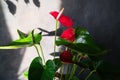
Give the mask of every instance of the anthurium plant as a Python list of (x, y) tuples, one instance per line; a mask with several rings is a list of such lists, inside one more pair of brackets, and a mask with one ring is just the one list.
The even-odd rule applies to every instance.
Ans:
[[(16, 40), (5, 46), (0, 46), (0, 49), (16, 49), (21, 48), (34, 46), (37, 52), (38, 55), (39, 56), (34, 58), (29, 67), (28, 71), (24, 73), (25, 77), (29, 80), (120, 80), (116, 78), (120, 75), (120, 70), (103, 60), (103, 57), (107, 54), (108, 50), (102, 47), (95, 42), (93, 38), (90, 34), (85, 28), (78, 26), (75, 29), (73, 20), (69, 17), (63, 14), (64, 8), (59, 12), (55, 11), (51, 11), (50, 13), (56, 21), (55, 33), (54, 46), (54, 55), (53, 59), (45, 60), (44, 56), (44, 52), (43, 52), (41, 43), (42, 37), (42, 32), (36, 33), (35, 34), (35, 30), (33, 30), (28, 34), (24, 34), (22, 31), (18, 30), (17, 31), (20, 37), (20, 38)], [(66, 27), (66, 28), (61, 34), (58, 38), (56, 38), (57, 34), (58, 24), (60, 21), (60, 24)], [(64, 46), (65, 48), (65, 50), (61, 52), (60, 53), (59, 58), (57, 57), (56, 59), (56, 46)], [(88, 73), (83, 76), (81, 76), (86, 72)], [(63, 65), (67, 64), (66, 65), (66, 66)]]

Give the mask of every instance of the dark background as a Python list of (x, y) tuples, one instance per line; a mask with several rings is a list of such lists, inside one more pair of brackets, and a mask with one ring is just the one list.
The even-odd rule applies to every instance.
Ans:
[(65, 9), (64, 14), (70, 16), (73, 20), (75, 24), (75, 26), (78, 26), (85, 27), (90, 33), (94, 38), (96, 42), (104, 46), (110, 50), (109, 54), (106, 57), (106, 59), (113, 64), (120, 66), (120, 51), (119, 53), (120, 47), (120, 0), (62, 0), (62, 3), (61, 8), (64, 7)]

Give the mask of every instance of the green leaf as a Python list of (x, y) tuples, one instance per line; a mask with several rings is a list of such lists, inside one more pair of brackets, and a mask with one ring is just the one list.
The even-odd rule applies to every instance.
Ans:
[(42, 37), (41, 33), (35, 33), (37, 34), (32, 33), (34, 32), (34, 30), (30, 33), (29, 33), (27, 37), (13, 41), (8, 45), (6, 46), (0, 46), (0, 49), (16, 49), (26, 47), (33, 46), (35, 44), (39, 44), (42, 38)]
[(99, 76), (96, 72), (92, 74), (87, 80), (101, 80), (100, 76)]
[(40, 57), (36, 57), (32, 62), (29, 69), (28, 79), (31, 80), (46, 80), (50, 79), (48, 80), (53, 80), (53, 79), (55, 75), (56, 69), (55, 71), (56, 67), (56, 66), (53, 60), (49, 60), (45, 63), (47, 64), (45, 65), (42, 64), (42, 59)]
[(75, 42), (77, 43), (81, 43), (90, 44), (96, 46), (97, 46), (96, 43), (95, 43), (93, 38), (86, 29), (79, 27), (78, 26), (75, 30), (76, 39)]
[(12, 46), (0, 46), (0, 49), (14, 49), (23, 48), (25, 46), (21, 45), (16, 45), (18, 46), (14, 45), (10, 45)]
[(68, 41), (64, 39), (58, 38), (56, 41), (56, 45), (59, 45), (57, 46), (62, 45), (67, 46), (67, 47), (72, 49), (78, 52), (80, 52), (90, 55), (94, 56), (92, 55), (96, 56), (97, 55), (102, 55), (106, 53), (105, 49), (102, 48), (96, 44), (91, 36), (88, 31), (80, 27), (79, 27), (75, 29), (76, 41), (75, 39), (74, 43)]
[(100, 65), (101, 67), (101, 65), (103, 61), (104, 60), (98, 60), (100, 61), (94, 62), (94, 68), (97, 69)]
[(10, 46), (15, 45), (13, 46), (17, 45), (15, 46), (20, 45), (29, 45), (33, 44), (32, 36), (31, 32), (26, 38), (16, 40), (11, 42), (9, 45)]
[(60, 59), (58, 58), (56, 58), (53, 60), (55, 64), (55, 69), (56, 71), (61, 67), (62, 63)]
[(32, 33), (32, 39), (34, 44), (39, 44), (42, 38), (41, 32), (36, 34)]
[(73, 76), (72, 80), (79, 80), (79, 78), (75, 76)]
[(79, 37), (80, 34), (88, 34), (89, 36), (89, 33), (86, 29), (79, 26), (75, 29), (75, 32), (76, 38)]
[(26, 35), (28, 34), (26, 34), (19, 30), (17, 30), (17, 31), (19, 35), (20, 39), (22, 39), (28, 36)]
[(34, 59), (30, 65), (29, 71), (28, 74), (28, 80), (43, 80), (41, 78), (44, 70), (42, 62), (42, 59), (39, 57), (38, 57), (34, 58)]
[(42, 74), (41, 80), (49, 80), (47, 79), (52, 80), (53, 80), (53, 79), (55, 76), (55, 72), (56, 72), (55, 68), (56, 68), (54, 61), (50, 60), (49, 59), (46, 63), (46, 65)]
[(94, 56), (93, 55), (95, 56), (105, 54), (104, 51), (103, 51), (99, 48), (93, 45), (92, 45), (85, 43), (77, 43), (79, 42), (75, 43), (77, 42), (73, 43), (68, 41), (61, 38), (58, 38), (56, 41), (56, 45), (59, 45), (57, 46), (62, 45), (63, 45), (68, 47), (78, 52), (79, 54), (79, 52), (82, 53), (80, 52), (90, 55)]
[(28, 78), (28, 71), (25, 71), (24, 74), (24, 76), (27, 80)]
[(82, 60), (76, 64), (79, 65), (81, 67), (88, 68), (92, 70), (94, 69), (94, 64), (92, 60), (88, 58), (89, 59), (84, 59), (83, 57), (83, 60)]

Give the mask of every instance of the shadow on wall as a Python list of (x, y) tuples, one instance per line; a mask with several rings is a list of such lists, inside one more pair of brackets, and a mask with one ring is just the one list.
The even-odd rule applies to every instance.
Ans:
[[(0, 50), (0, 80), (18, 80), (18, 75), (17, 74), (19, 67), (21, 63), (22, 58), (24, 54), (24, 49), (19, 49), (17, 50)], [(4, 16), (4, 14), (2, 10), (2, 5), (0, 1), (0, 45), (5, 45), (11, 41), (11, 37), (8, 29), (7, 26)]]
[(118, 0), (62, 0), (61, 8), (64, 7), (65, 9), (64, 14), (69, 16), (74, 20), (76, 28), (78, 26), (82, 26), (88, 29), (88, 30), (94, 38), (96, 42), (104, 46), (109, 49), (111, 49), (110, 53), (106, 56), (106, 59), (112, 63), (117, 65), (120, 66), (120, 64), (116, 62), (120, 61), (120, 52), (119, 54), (120, 46), (120, 28), (120, 1)]

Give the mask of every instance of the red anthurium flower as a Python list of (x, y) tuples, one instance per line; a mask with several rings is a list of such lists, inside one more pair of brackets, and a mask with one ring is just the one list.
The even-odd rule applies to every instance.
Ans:
[(75, 39), (75, 29), (71, 28), (66, 29), (61, 35), (60, 38), (66, 39), (67, 40), (71, 42), (73, 42)]
[(73, 57), (73, 56), (70, 51), (63, 51), (60, 55), (60, 60), (67, 63), (73, 63), (72, 59)]
[(53, 11), (49, 13), (57, 20), (64, 26), (68, 27), (68, 28), (73, 26), (73, 24), (74, 24), (72, 19), (69, 17), (62, 14), (64, 9), (64, 7), (60, 12), (60, 13), (56, 11)]

